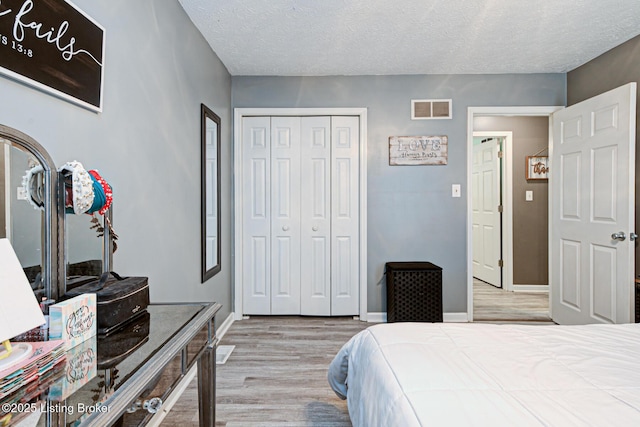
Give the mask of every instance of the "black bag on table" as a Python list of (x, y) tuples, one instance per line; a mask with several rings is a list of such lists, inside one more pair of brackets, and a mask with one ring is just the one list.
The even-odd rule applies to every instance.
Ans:
[(75, 275), (69, 275), (66, 279), (66, 285), (67, 293), (73, 289), (79, 286), (92, 282), (99, 280), (99, 276)]
[(86, 293), (95, 293), (97, 298), (97, 328), (98, 334), (105, 334), (117, 329), (133, 317), (147, 308), (149, 304), (149, 294), (148, 277), (122, 277), (114, 272), (102, 274), (99, 280), (95, 280), (70, 290), (65, 294), (65, 298), (69, 298)]

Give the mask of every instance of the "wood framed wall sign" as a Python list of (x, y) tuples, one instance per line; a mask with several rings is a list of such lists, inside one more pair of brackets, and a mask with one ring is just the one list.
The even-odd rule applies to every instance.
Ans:
[(548, 161), (548, 156), (526, 156), (526, 180), (547, 180), (549, 172)]
[(394, 136), (389, 138), (389, 165), (446, 165), (448, 160), (448, 137), (444, 135), (436, 136)]
[(70, 2), (63, 0), (0, 0), (0, 74), (30, 85), (96, 112), (102, 111), (102, 92), (104, 68), (105, 34), (104, 28)]

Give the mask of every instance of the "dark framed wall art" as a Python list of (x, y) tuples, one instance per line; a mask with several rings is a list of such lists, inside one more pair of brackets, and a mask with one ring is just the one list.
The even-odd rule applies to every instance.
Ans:
[(96, 112), (102, 112), (102, 93), (104, 69), (105, 29), (99, 24), (70, 2), (62, 0), (1, 0), (0, 5), (0, 74), (31, 86)]

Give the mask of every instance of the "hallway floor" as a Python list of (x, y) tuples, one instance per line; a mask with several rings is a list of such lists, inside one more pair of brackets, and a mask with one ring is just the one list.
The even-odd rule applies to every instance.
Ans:
[(511, 292), (498, 288), (476, 279), (474, 279), (474, 290), (473, 294), (474, 306), (474, 321), (481, 321), (500, 322), (504, 321), (551, 322), (549, 315), (549, 301), (548, 292)]

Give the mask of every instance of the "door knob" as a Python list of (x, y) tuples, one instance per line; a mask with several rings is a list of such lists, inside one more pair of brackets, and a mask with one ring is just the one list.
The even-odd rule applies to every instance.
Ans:
[(621, 231), (622, 232), (613, 233), (611, 236), (612, 240), (616, 240), (623, 241), (627, 238), (626, 237), (625, 233)]
[(289, 226), (286, 226), (286, 225), (282, 227), (283, 232), (284, 231), (288, 231), (289, 230)]
[(312, 229), (314, 231), (318, 231), (318, 227), (317, 226), (313, 226)]

